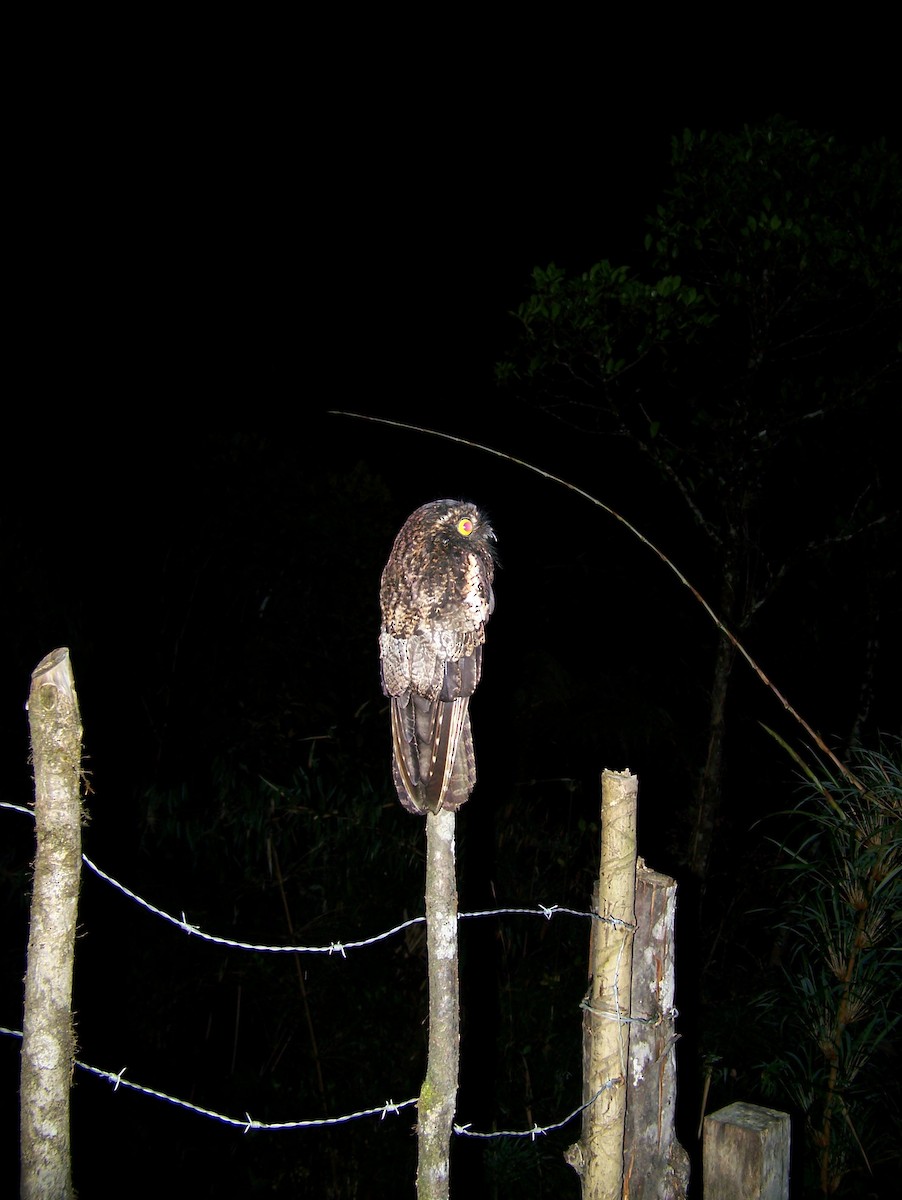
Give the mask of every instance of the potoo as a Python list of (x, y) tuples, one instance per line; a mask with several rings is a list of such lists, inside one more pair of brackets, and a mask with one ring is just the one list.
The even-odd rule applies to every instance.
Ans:
[(494, 533), (484, 515), (470, 503), (445, 499), (423, 505), (408, 518), (396, 538), (381, 579), (380, 666), (383, 692), (390, 697), (394, 780), (401, 803), (414, 814), (456, 809), (468, 799), (477, 779), (468, 705), (481, 676), (486, 623), (493, 610)]

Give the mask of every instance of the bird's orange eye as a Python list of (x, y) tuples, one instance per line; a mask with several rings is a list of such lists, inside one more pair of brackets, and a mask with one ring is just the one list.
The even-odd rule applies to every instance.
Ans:
[(473, 531), (473, 523), (470, 519), (464, 518), (457, 523), (457, 529), (462, 535), (466, 537), (470, 536)]

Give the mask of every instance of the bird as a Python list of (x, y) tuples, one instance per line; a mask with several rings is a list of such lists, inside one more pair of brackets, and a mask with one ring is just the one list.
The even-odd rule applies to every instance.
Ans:
[(481, 677), (485, 626), (494, 609), (495, 534), (485, 515), (473, 503), (443, 498), (423, 505), (409, 516), (398, 533), (381, 576), (380, 597), (382, 620), (379, 641), (382, 692), (390, 698), (393, 779), (402, 806), (414, 814), (456, 811), (469, 798), (477, 778), (468, 704)]

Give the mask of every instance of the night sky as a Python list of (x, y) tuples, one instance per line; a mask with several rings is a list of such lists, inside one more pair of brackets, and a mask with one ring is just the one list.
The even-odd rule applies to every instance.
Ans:
[[(85, 850), (125, 881), (148, 836), (141, 800), (145, 788), (208, 784), (209, 762), (233, 748), (250, 770), (286, 781), (319, 737), (347, 747), (365, 711), (366, 773), (388, 772), (389, 729), (377, 678), (378, 576), (399, 525), (417, 505), (446, 495), (471, 499), (487, 511), (498, 534), (497, 610), (489, 626), (484, 680), (472, 710), (476, 750), (486, 791), (506, 780), (576, 779), (590, 821), (598, 771), (628, 766), (640, 774), (640, 851), (660, 870), (676, 869), (671, 813), (698, 745), (675, 750), (668, 730), (676, 698), (700, 714), (715, 632), (687, 590), (614, 519), (562, 487), (473, 447), (336, 413), (385, 417), (491, 446), (583, 488), (636, 524), (705, 590), (704, 552), (654, 480), (557, 424), (499, 397), (491, 373), (515, 332), (508, 314), (525, 296), (531, 268), (554, 261), (575, 271), (601, 258), (630, 262), (668, 172), (669, 138), (684, 127), (735, 128), (778, 112), (854, 140), (899, 133), (880, 100), (880, 70), (868, 94), (832, 59), (809, 87), (771, 58), (728, 87), (730, 65), (609, 62), (624, 51), (605, 41), (596, 63), (535, 45), (496, 93), (489, 51), (474, 80), (463, 67), (423, 98), (431, 65), (424, 55), (402, 80), (393, 67), (364, 86), (352, 70), (299, 87), (280, 67), (246, 89), (234, 64), (215, 67), (217, 82), (203, 87), (149, 74), (135, 86), (128, 61), (82, 80), (78, 103), (49, 109), (34, 170), (23, 172), (8, 394), (17, 422), (3, 439), (0, 522), (4, 575), (0, 692), (5, 801), (30, 802), (26, 701), (31, 669), (54, 647), (70, 647), (92, 784)], [(796, 599), (757, 635), (752, 652), (818, 730), (839, 740), (847, 734), (859, 661), (856, 629), (828, 666), (796, 632), (805, 615)], [(762, 778), (779, 778), (783, 759), (759, 732), (760, 721), (799, 733), (764, 687), (742, 668), (737, 681), (735, 723), (744, 752), (760, 754)], [(549, 687), (551, 665), (583, 698), (572, 728), (518, 726), (537, 678)], [(25, 954), (18, 908), (5, 949), (2, 1024), (19, 1027), (17, 991)], [(2, 813), (7, 871), (21, 870), (31, 854), (27, 819)], [(902, 721), (893, 671), (882, 664), (876, 717), (897, 733)], [(4, 1087), (15, 1087), (15, 1055), (1, 1038)], [(281, 737), (260, 745), (250, 731), (270, 721)], [(863, 453), (881, 440), (864, 432)], [(159, 888), (179, 904), (170, 879)], [(380, 1083), (364, 1102), (382, 1102)]]

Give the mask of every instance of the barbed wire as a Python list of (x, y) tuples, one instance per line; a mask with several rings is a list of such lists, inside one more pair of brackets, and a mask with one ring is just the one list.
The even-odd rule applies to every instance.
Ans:
[[(398, 1103), (388, 1100), (385, 1104), (332, 1118), (320, 1118), (283, 1122), (265, 1122), (252, 1118), (248, 1112), (243, 1118), (231, 1117), (124, 1078), (125, 1068), (115, 1074), (76, 1059), (75, 1066), (81, 1070), (112, 1083), (116, 1092), (122, 1086), (224, 1124), (245, 1130), (275, 1130), (336, 1125), (379, 1114), (381, 1119), (418, 1103), (418, 1097)], [(346, 951), (379, 942), (414, 925), (425, 923), (425, 916), (414, 917), (369, 938), (312, 946), (276, 946), (244, 942), (207, 933), (188, 921), (184, 912), (177, 918), (148, 901), (104, 871), (86, 855), (82, 854), (84, 864), (100, 878), (152, 914), (172, 924), (187, 934), (216, 944), (258, 952), (283, 953), (318, 953), (346, 955)], [(531, 1140), (563, 1127), (596, 1102), (601, 1094), (624, 1079), (621, 1075), (606, 1081), (593, 1096), (561, 1120), (545, 1126), (534, 1125), (530, 1130), (476, 1131), (467, 1124), (453, 1124), (455, 1134), (476, 1138), (527, 1137)], [(607, 922), (617, 927), (634, 928), (632, 924), (617, 918), (561, 906), (539, 904), (536, 908), (510, 907), (459, 913), (458, 920), (506, 915), (538, 915), (550, 921), (557, 913)], [(31, 808), (0, 801), (0, 806), (35, 817)], [(23, 1032), (0, 1026), (0, 1033), (22, 1039)]]
[(346, 950), (359, 948), (385, 939), (413, 925), (426, 922), (424, 916), (414, 917), (369, 938), (345, 942), (333, 942), (327, 945), (275, 945), (252, 943), (211, 934), (188, 921), (184, 912), (177, 918), (146, 900), (105, 872), (84, 854), (83, 861), (98, 876), (149, 912), (174, 925), (186, 933), (212, 943), (255, 952), (280, 953), (322, 953), (330, 955), (339, 954), (346, 958)]
[[(115, 1092), (121, 1087), (133, 1090), (233, 1127), (241, 1128), (246, 1132), (252, 1130), (279, 1130), (342, 1124), (360, 1118), (380, 1114), (382, 1119), (388, 1114), (398, 1113), (405, 1108), (418, 1103), (417, 1097), (398, 1103), (389, 1100), (383, 1105), (331, 1118), (321, 1118), (281, 1122), (266, 1122), (254, 1119), (247, 1112), (243, 1118), (234, 1118), (144, 1085), (136, 1083), (124, 1077), (125, 1067), (116, 1073), (109, 1072), (75, 1059), (75, 1067), (113, 1083)], [(23, 1032), (0, 1026), (0, 1033), (22, 1038)]]
[(532, 1140), (539, 1136), (564, 1127), (577, 1116), (593, 1105), (603, 1093), (624, 1080), (621, 1075), (607, 1080), (590, 1099), (579, 1106), (559, 1122), (543, 1127), (536, 1125), (530, 1130), (518, 1131), (502, 1131), (480, 1132), (474, 1131), (467, 1125), (454, 1124), (453, 1129), (456, 1134), (463, 1136), (485, 1139), (496, 1137), (528, 1137)]
[[(295, 953), (339, 955), (346, 958), (346, 951), (378, 943), (412, 926), (425, 923), (425, 916), (413, 917), (373, 936), (349, 941), (336, 941), (321, 945), (277, 945), (253, 943), (212, 934), (189, 922), (184, 910), (178, 918), (150, 902), (114, 878), (83, 854), (81, 859), (93, 873), (150, 913), (171, 924), (190, 936), (195, 936), (214, 944), (261, 953)], [(611, 923), (616, 927), (634, 928), (630, 923), (590, 911), (583, 911), (556, 905), (539, 904), (536, 908), (508, 907), (457, 914), (459, 920), (474, 918), (507, 915), (529, 915), (542, 916), (549, 920), (557, 913)], [(24, 813), (34, 818), (32, 809), (0, 801), (0, 806)]]
[[(268, 1131), (333, 1126), (376, 1115), (383, 1121), (387, 1115), (396, 1115), (404, 1109), (419, 1104), (416, 1097), (398, 1103), (390, 1100), (381, 1105), (330, 1118), (319, 1118), (280, 1122), (267, 1122), (253, 1119), (248, 1112), (241, 1118), (234, 1118), (141, 1084), (136, 1083), (124, 1077), (125, 1067), (115, 1074), (75, 1059), (75, 1066), (81, 1070), (112, 1083), (114, 1092), (121, 1087), (135, 1091), (229, 1126), (242, 1129), (246, 1133), (251, 1130)], [(560, 1121), (541, 1127), (536, 1124), (530, 1130), (474, 1131), (469, 1124), (463, 1125), (455, 1123), (452, 1128), (457, 1135), (485, 1139), (506, 1137), (534, 1139), (565, 1126), (577, 1116), (596, 1102), (603, 1092), (624, 1080), (619, 1076), (606, 1081), (590, 1099), (576, 1108)], [(23, 1032), (0, 1026), (0, 1034), (23, 1039)]]
[[(378, 1115), (381, 1120), (419, 1103), (419, 1097), (397, 1103), (391, 1099), (380, 1105), (335, 1117), (316, 1117), (300, 1121), (259, 1121), (248, 1112), (242, 1117), (232, 1117), (125, 1078), (125, 1067), (114, 1073), (76, 1059), (76, 1068), (113, 1084), (114, 1092), (124, 1087), (248, 1133), (250, 1129), (264, 1130), (312, 1128), (342, 1124)], [(175, 917), (116, 880), (83, 853), (83, 862), (96, 875), (141, 907), (189, 935), (223, 946), (276, 954), (341, 954), (344, 958), (346, 950), (369, 946), (414, 925), (425, 924), (426, 917), (413, 917), (371, 937), (348, 942), (332, 942), (326, 946), (269, 946), (210, 934), (189, 922), (184, 912)], [(564, 1127), (597, 1101), (603, 1092), (624, 1080), (622, 1075), (606, 1081), (592, 1097), (561, 1120), (540, 1127), (537, 1123), (530, 1129), (475, 1130), (468, 1124), (453, 1123), (453, 1132), (466, 1138), (536, 1138)], [(551, 920), (557, 913), (607, 922), (627, 928), (633, 927), (623, 920), (559, 905), (540, 905), (534, 908), (510, 907), (458, 913), (458, 919), (507, 916), (536, 916)], [(33, 810), (1, 800), (0, 807), (35, 817)], [(0, 1032), (12, 1037), (23, 1038), (22, 1031), (0, 1026)]]

